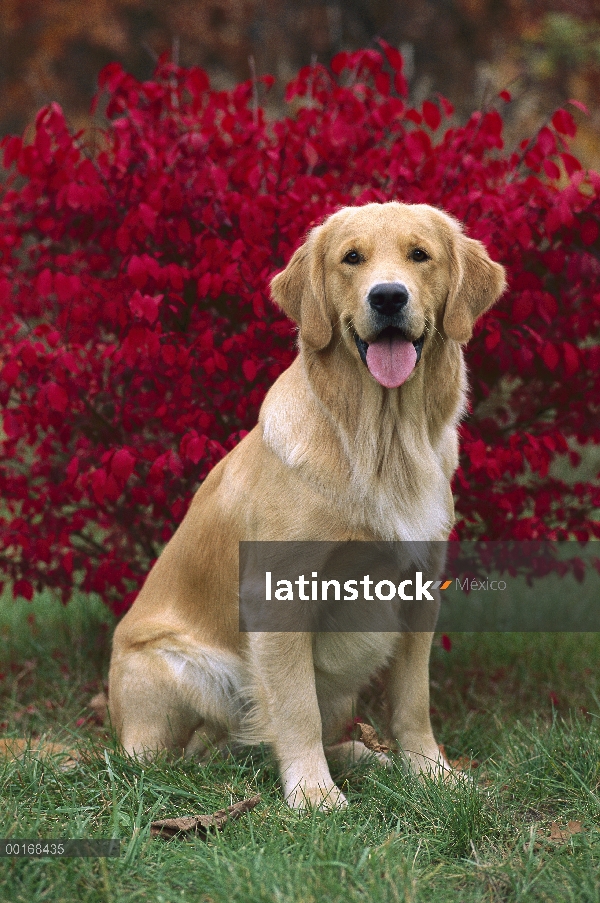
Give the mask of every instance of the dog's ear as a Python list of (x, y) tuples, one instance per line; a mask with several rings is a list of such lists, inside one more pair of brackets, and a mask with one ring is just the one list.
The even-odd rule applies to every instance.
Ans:
[(330, 343), (332, 336), (332, 323), (327, 311), (324, 277), (324, 255), (322, 229), (318, 227), (313, 229), (302, 246), (295, 251), (286, 269), (274, 277), (270, 284), (272, 298), (277, 304), (300, 328), (300, 337), (310, 346), (316, 350), (322, 350)]
[(471, 338), (475, 321), (497, 301), (506, 287), (505, 271), (501, 265), (491, 260), (484, 245), (480, 242), (466, 237), (459, 231), (455, 236), (451, 269), (452, 275), (452, 285), (446, 303), (443, 319), (443, 329), (448, 337), (464, 344)]

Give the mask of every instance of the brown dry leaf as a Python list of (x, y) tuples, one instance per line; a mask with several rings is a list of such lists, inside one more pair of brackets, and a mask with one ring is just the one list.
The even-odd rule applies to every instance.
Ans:
[(374, 752), (386, 753), (390, 751), (390, 746), (380, 741), (376, 731), (372, 726), (358, 721), (357, 725), (360, 729), (361, 735), (360, 739), (366, 748)]
[(562, 829), (559, 826), (556, 822), (552, 822), (550, 826), (550, 837), (548, 838), (552, 843), (563, 844), (568, 842), (571, 836), (582, 832), (582, 825), (581, 821), (569, 821), (566, 828)]
[(151, 823), (150, 836), (160, 836), (167, 839), (186, 833), (193, 833), (205, 836), (209, 828), (221, 829), (229, 820), (234, 820), (255, 807), (261, 799), (261, 795), (259, 794), (251, 798), (236, 803), (226, 808), (209, 815), (204, 815), (158, 820)]
[[(582, 822), (578, 820), (572, 820), (567, 823), (567, 827), (561, 829), (557, 822), (550, 822), (550, 835), (538, 835), (538, 839), (533, 844), (533, 849), (537, 852), (545, 848), (560, 846), (568, 843), (572, 836), (583, 831)], [(530, 842), (524, 845), (525, 852), (530, 852), (531, 846)]]
[(465, 755), (460, 756), (454, 760), (449, 759), (443, 744), (438, 744), (438, 747), (443, 757), (454, 770), (459, 771), (466, 771), (478, 768), (479, 766), (479, 762)]
[(94, 717), (98, 724), (102, 725), (106, 722), (108, 715), (108, 698), (106, 692), (98, 692), (89, 702), (87, 707), (93, 710)]
[(61, 743), (50, 741), (43, 737), (36, 739), (16, 738), (0, 738), (0, 756), (7, 758), (19, 758), (28, 753), (36, 753), (42, 756), (61, 756), (59, 766), (61, 770), (68, 770), (75, 767), (79, 764), (79, 753)]
[(458, 771), (466, 771), (478, 768), (479, 766), (479, 762), (465, 755), (461, 755), (457, 760), (448, 760), (451, 767)]

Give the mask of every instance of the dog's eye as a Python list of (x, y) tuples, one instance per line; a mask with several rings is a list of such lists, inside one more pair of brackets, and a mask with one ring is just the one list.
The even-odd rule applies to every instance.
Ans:
[(353, 265), (359, 264), (362, 260), (361, 254), (355, 250), (349, 250), (343, 258), (343, 262)]
[(415, 248), (412, 252), (410, 256), (412, 260), (418, 262), (422, 262), (430, 259), (430, 258), (426, 251), (420, 248)]

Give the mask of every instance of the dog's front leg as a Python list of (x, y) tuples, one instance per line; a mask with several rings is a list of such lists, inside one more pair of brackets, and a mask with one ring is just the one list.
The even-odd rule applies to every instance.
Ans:
[(433, 774), (451, 771), (434, 738), (430, 720), (429, 671), (429, 660), (433, 634), (429, 632), (408, 632), (401, 635), (390, 668), (388, 682), (388, 698), (390, 706), (390, 725), (392, 736), (400, 746), (415, 771)]
[(262, 738), (270, 741), (278, 762), (286, 801), (291, 807), (300, 809), (312, 806), (327, 809), (346, 805), (345, 797), (332, 780), (324, 753), (322, 731), (322, 720), (317, 698), (311, 633), (257, 633), (251, 635), (249, 652), (252, 671), (256, 682), (256, 698)]

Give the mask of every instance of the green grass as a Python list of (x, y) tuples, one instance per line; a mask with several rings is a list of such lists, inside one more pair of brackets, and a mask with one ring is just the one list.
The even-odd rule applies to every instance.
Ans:
[[(407, 776), (398, 762), (391, 771), (362, 767), (333, 773), (350, 800), (347, 811), (298, 815), (283, 805), (274, 766), (266, 749), (245, 750), (225, 758), (217, 753), (207, 765), (162, 759), (144, 767), (122, 755), (105, 727), (95, 724), (86, 705), (106, 677), (111, 619), (98, 601), (82, 597), (65, 609), (50, 596), (39, 596), (31, 603), (0, 602), (1, 735), (19, 737), (43, 734), (81, 750), (82, 762), (75, 768), (63, 772), (60, 759), (29, 754), (18, 760), (0, 759), (0, 836), (16, 838), (53, 837), (122, 837), (121, 859), (0, 860), (0, 901), (69, 901), (242, 901), (461, 901), (600, 901), (600, 708), (599, 635), (504, 634), (454, 635), (450, 653), (436, 643), (432, 658), (432, 706), (435, 731), (451, 758), (465, 754), (479, 761), (472, 779), (450, 786)], [(258, 792), (263, 796), (256, 809), (207, 839), (160, 840), (148, 836), (151, 819), (210, 812)], [(570, 819), (582, 822), (583, 832), (555, 846), (544, 840), (553, 821), (564, 827)]]

